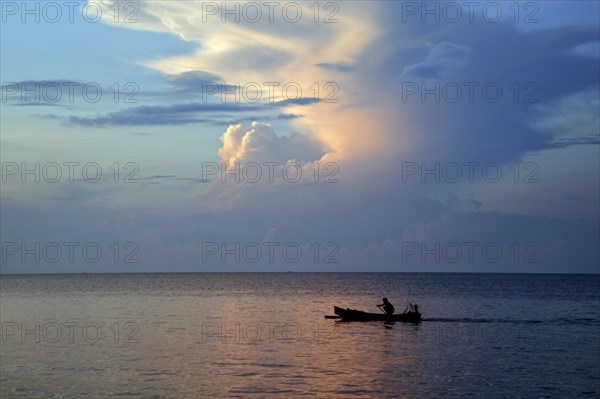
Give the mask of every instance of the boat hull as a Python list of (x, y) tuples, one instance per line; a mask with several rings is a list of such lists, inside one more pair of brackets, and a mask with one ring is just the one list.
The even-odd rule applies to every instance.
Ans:
[(342, 321), (375, 321), (379, 320), (384, 321), (393, 321), (406, 322), (419, 323), (421, 320), (421, 314), (417, 312), (410, 312), (399, 314), (388, 315), (383, 313), (369, 313), (352, 309), (346, 309), (334, 306), (334, 313), (341, 317)]

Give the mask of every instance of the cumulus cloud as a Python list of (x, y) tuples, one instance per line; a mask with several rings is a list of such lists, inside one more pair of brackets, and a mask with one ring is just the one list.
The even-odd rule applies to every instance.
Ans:
[(249, 127), (242, 124), (230, 125), (225, 133), (221, 137), (222, 147), (217, 151), (222, 160), (230, 168), (236, 163), (259, 162), (277, 162), (283, 164), (289, 161), (295, 161), (301, 163), (317, 161), (326, 153), (318, 142), (302, 134), (294, 133), (288, 136), (278, 136), (270, 124), (253, 122)]

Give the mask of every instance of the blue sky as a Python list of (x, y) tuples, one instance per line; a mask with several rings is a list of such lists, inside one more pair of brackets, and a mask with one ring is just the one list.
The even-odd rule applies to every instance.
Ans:
[[(470, 16), (467, 2), (452, 3), (462, 7), (462, 18), (454, 20), (446, 3), (428, 2), (428, 7), (440, 9), (439, 20), (421, 9), (423, 2), (320, 2), (318, 16), (309, 3), (294, 2), (285, 15), (283, 2), (269, 21), (266, 7), (253, 23), (252, 2), (239, 2), (240, 22), (224, 15), (217, 2), (80, 2), (71, 22), (64, 7), (57, 23), (45, 21), (44, 2), (29, 2), (40, 10), (40, 23), (20, 9), (22, 3), (2, 0), (1, 51), (2, 264), (2, 273), (165, 271), (364, 271), (599, 272), (600, 194), (599, 4), (593, 1), (481, 2)], [(102, 9), (102, 18), (93, 24), (82, 17), (82, 9)], [(102, 248), (102, 254), (92, 262), (79, 248)], [(77, 242), (73, 260), (67, 257), (70, 242)], [(67, 165), (72, 165), (77, 176), (69, 182)], [(227, 174), (238, 167), (240, 182)], [(60, 99), (52, 101), (57, 86), (63, 90)], [(62, 176), (52, 182), (58, 164)], [(40, 89), (23, 96), (23, 88)], [(102, 98), (91, 102), (100, 87)], [(291, 23), (299, 8), (303, 16)], [(95, 170), (103, 174), (92, 183)], [(126, 14), (136, 20), (125, 24)], [(121, 10), (115, 22), (115, 5)]]

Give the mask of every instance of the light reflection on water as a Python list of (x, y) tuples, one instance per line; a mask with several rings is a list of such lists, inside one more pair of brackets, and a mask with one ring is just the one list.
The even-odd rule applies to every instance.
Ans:
[[(600, 356), (597, 276), (470, 275), (418, 274), (160, 274), (138, 275), (4, 276), (0, 278), (2, 332), (0, 397), (96, 397), (121, 396), (151, 398), (176, 397), (411, 397), (505, 397), (511, 392), (520, 397), (570, 397), (599, 395)], [(426, 320), (422, 324), (340, 323), (322, 317), (333, 312), (333, 304), (373, 311), (383, 295), (389, 298), (400, 312), (407, 300), (418, 302)], [(22, 321), (30, 331), (23, 338), (19, 331), (9, 335), (9, 328), (21, 328)], [(63, 330), (56, 343), (57, 333), (56, 324)], [(35, 322), (40, 323), (40, 333), (35, 332)]]

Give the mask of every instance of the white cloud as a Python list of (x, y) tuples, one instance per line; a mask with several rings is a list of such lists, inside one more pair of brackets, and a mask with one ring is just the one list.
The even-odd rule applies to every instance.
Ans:
[(242, 124), (230, 125), (227, 130), (221, 137), (223, 145), (218, 151), (222, 161), (229, 167), (233, 167), (235, 163), (262, 162), (277, 162), (283, 164), (289, 161), (294, 161), (302, 163), (320, 160), (324, 153), (319, 143), (305, 135), (294, 133), (289, 136), (277, 136), (271, 125), (252, 121), (251, 127), (247, 127)]

